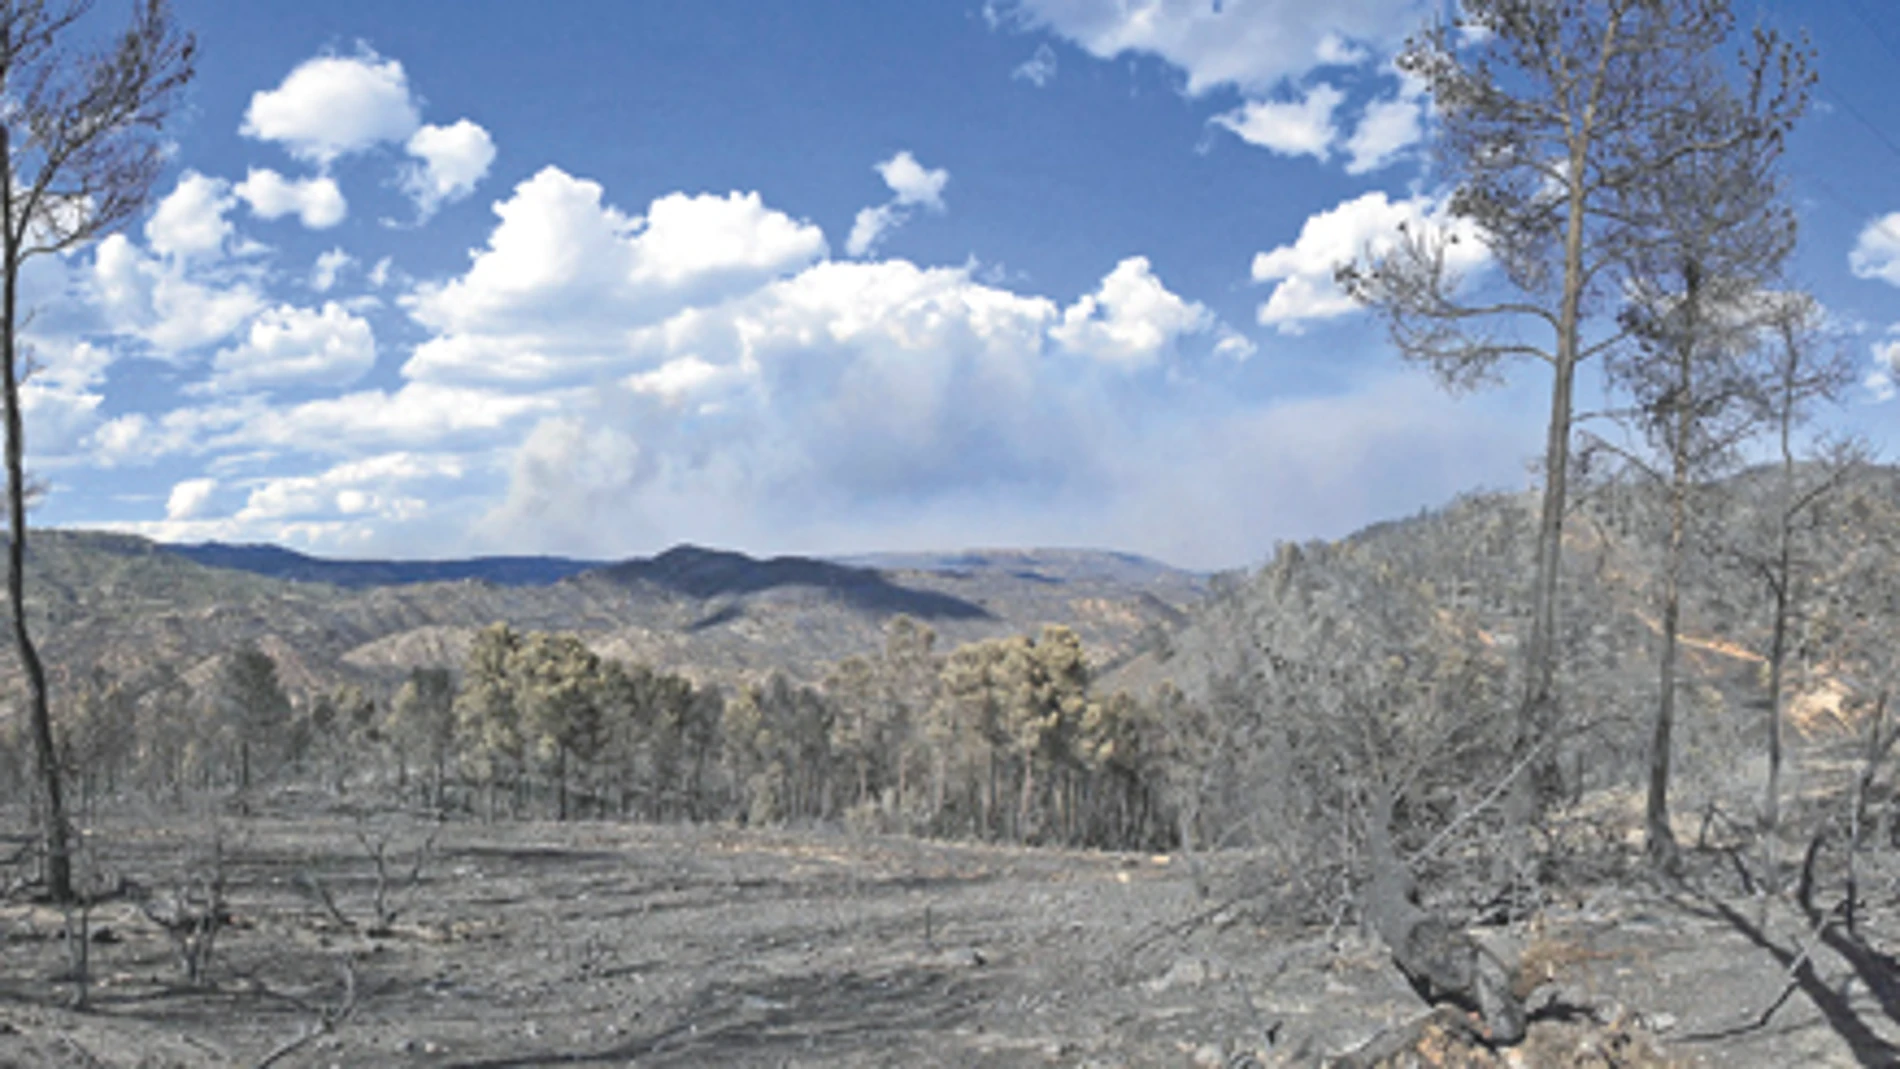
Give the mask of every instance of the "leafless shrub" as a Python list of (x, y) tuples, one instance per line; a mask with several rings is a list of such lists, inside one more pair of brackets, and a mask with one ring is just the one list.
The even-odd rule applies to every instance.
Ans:
[(189, 861), (169, 890), (157, 892), (133, 883), (126, 889), (138, 902), (143, 914), (167, 933), (175, 948), (188, 986), (202, 986), (215, 954), (218, 935), (231, 921), (226, 894), (228, 886), (227, 851), (222, 827), (214, 825), (209, 854)]
[(391, 850), (396, 831), (387, 828), (373, 831), (366, 825), (358, 828), (354, 836), (373, 867), (374, 879), (368, 924), (360, 923), (343, 909), (328, 885), (315, 872), (306, 871), (297, 878), (300, 888), (319, 905), (330, 918), (343, 928), (379, 938), (390, 935), (433, 858), (437, 832), (432, 831), (419, 845), (409, 851), (406, 863), (402, 860), (401, 851)]
[(396, 902), (399, 895), (404, 904), (421, 882), (423, 871), (432, 858), (437, 833), (431, 832), (421, 845), (411, 852), (406, 872), (394, 865), (389, 850), (392, 833), (385, 833), (373, 838), (366, 829), (358, 829), (357, 838), (373, 861), (376, 876), (373, 895), (374, 924), (367, 933), (373, 936), (388, 935), (404, 907)]

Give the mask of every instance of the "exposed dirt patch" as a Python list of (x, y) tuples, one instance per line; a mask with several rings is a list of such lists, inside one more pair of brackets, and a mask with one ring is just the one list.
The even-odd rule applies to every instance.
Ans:
[[(224, 832), (230, 912), (203, 989), (184, 986), (171, 939), (130, 900), (109, 901), (92, 914), (93, 1009), (77, 1013), (61, 1006), (68, 960), (59, 911), (18, 901), (0, 908), (0, 1066), (252, 1066), (345, 1004), (345, 963), (356, 985), (351, 1014), (277, 1063), (308, 1066), (773, 1065), (1307, 1065), (1352, 1051), (1388, 1054), (1378, 1065), (1676, 1066), (1893, 1064), (1900, 1047), (1900, 963), (1888, 953), (1900, 935), (1892, 880), (1863, 866), (1858, 936), (1787, 903), (1608, 888), (1549, 908), (1527, 925), (1477, 930), (1478, 937), (1525, 965), (1536, 1018), (1521, 1048), (1490, 1052), (1450, 1013), (1430, 1017), (1377, 944), (1356, 932), (1291, 927), (1246, 896), (1227, 906), (1200, 896), (1179, 859), (928, 843), (832, 834), (584, 824), (447, 825), (315, 819), (227, 821)], [(93, 836), (102, 867), (162, 892), (208, 856), (209, 825), (109, 826)], [(385, 844), (389, 871), (405, 878), (417, 849), (434, 836), (418, 882), (386, 887), (390, 924), (375, 924), (376, 870), (357, 833)], [(1229, 855), (1205, 861), (1207, 883), (1240, 890), (1263, 869), (1258, 859)]]

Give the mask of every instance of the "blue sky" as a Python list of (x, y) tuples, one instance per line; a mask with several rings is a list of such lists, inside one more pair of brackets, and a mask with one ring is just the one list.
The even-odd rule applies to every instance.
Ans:
[[(1195, 568), (1246, 565), (1284, 539), (1335, 535), (1475, 489), (1524, 487), (1541, 438), (1544, 369), (1519, 367), (1499, 389), (1450, 398), (1396, 359), (1377, 327), (1330, 288), (1331, 266), (1401, 220), (1435, 214), (1427, 104), (1388, 67), (1400, 40), (1435, 5), (1414, 0), (946, 0), (928, 3), (243, 3), (178, 0), (177, 15), (200, 39), (200, 69), (167, 133), (176, 148), (149, 215), (97, 246), (31, 270), (37, 374), (29, 385), (29, 463), (49, 487), (37, 523), (125, 528), (168, 540), (269, 541), (332, 556), (446, 557), (482, 553), (648, 554), (685, 540), (766, 554), (1073, 544), (1131, 550)], [(1900, 220), (1900, 101), (1900, 12), (1873, 0), (1785, 1), (1740, 14), (1814, 34), (1824, 84), (1788, 162), (1805, 238), (1795, 269), (1854, 347), (1867, 379), (1828, 424), (1887, 439), (1900, 339)]]

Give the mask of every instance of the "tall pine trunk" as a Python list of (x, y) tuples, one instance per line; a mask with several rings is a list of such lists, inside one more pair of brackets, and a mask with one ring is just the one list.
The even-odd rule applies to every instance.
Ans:
[[(1575, 374), (1579, 363), (1583, 289), (1585, 200), (1581, 181), (1572, 181), (1568, 197), (1564, 252), (1564, 276), (1552, 362), (1552, 381), (1544, 461), (1544, 484), (1536, 549), (1530, 636), (1525, 648), (1525, 692), (1519, 709), (1513, 748), (1517, 766), (1530, 769), (1515, 782), (1507, 797), (1507, 816), (1513, 829), (1504, 856), (1521, 867), (1527, 860), (1530, 826), (1537, 818), (1557, 777), (1558, 757), (1553, 750), (1532, 761), (1531, 756), (1556, 729), (1559, 715), (1556, 681), (1561, 562), (1574, 407)], [(1588, 114), (1571, 143), (1570, 162), (1573, 174), (1581, 174), (1593, 134)]]
[(52, 729), (44, 668), (27, 628), (24, 583), (24, 558), (26, 542), (24, 443), (18, 368), (18, 272), (22, 253), (13, 182), (10, 132), (0, 123), (0, 233), (4, 233), (4, 304), (0, 331), (0, 385), (4, 393), (6, 429), (5, 448), (9, 526), (8, 597), (16, 650), (27, 680), (29, 724), (35, 750), (44, 821), (45, 869), (48, 896), (56, 902), (70, 902), (73, 897), (68, 818)]
[(1700, 266), (1692, 261), (1685, 267), (1684, 313), (1687, 321), (1682, 336), (1676, 341), (1673, 409), (1666, 414), (1673, 424), (1669, 431), (1671, 462), (1669, 490), (1669, 526), (1665, 558), (1658, 704), (1650, 747), (1645, 822), (1645, 846), (1651, 862), (1663, 871), (1674, 873), (1680, 866), (1679, 848), (1669, 822), (1667, 799), (1671, 768), (1678, 668), (1681, 574), (1685, 553), (1688, 500), (1691, 489), (1691, 435), (1695, 422), (1697, 341)]
[(1795, 414), (1794, 377), (1791, 372), (1784, 378), (1778, 422), (1779, 442), (1782, 465), (1778, 507), (1776, 553), (1769, 578), (1775, 607), (1769, 656), (1767, 778), (1761, 816), (1765, 866), (1772, 894), (1779, 886), (1779, 862), (1777, 854), (1780, 786), (1783, 756), (1783, 700), (1788, 623), (1792, 607), (1793, 533), (1795, 502), (1795, 462), (1791, 432)]

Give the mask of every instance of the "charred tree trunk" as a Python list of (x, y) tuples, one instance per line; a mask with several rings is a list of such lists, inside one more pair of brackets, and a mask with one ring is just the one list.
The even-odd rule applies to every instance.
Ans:
[(8, 566), (8, 600), (15, 647), (27, 682), (29, 727), (34, 744), (44, 822), (45, 870), (48, 896), (56, 902), (71, 902), (73, 895), (68, 817), (53, 733), (44, 667), (28, 631), (24, 592), (26, 532), (24, 450), (16, 329), (18, 321), (18, 265), (22, 257), (13, 183), (10, 132), (0, 123), (0, 232), (4, 237), (4, 319), (0, 335), (0, 384), (4, 391), (6, 430), (5, 452), (9, 529)]
[(1679, 849), (1668, 816), (1667, 795), (1670, 778), (1678, 653), (1679, 603), (1678, 578), (1674, 561), (1676, 533), (1672, 524), (1672, 553), (1665, 580), (1660, 666), (1660, 691), (1649, 752), (1648, 785), (1645, 814), (1645, 849), (1652, 863), (1665, 872), (1676, 872), (1680, 863)]
[[(1557, 725), (1559, 708), (1556, 684), (1560, 578), (1574, 410), (1575, 375), (1581, 359), (1580, 334), (1582, 315), (1586, 203), (1583, 184), (1572, 181), (1567, 199), (1563, 262), (1564, 270), (1551, 363), (1553, 371), (1543, 468), (1544, 484), (1536, 545), (1531, 627), (1525, 650), (1525, 691), (1518, 715), (1513, 757), (1520, 762), (1530, 757)], [(1558, 755), (1553, 748), (1532, 763), (1528, 774), (1515, 781), (1505, 804), (1512, 831), (1508, 854), (1528, 855), (1530, 827), (1554, 790), (1559, 777)], [(1581, 174), (1594, 132), (1588, 117), (1573, 135), (1568, 159), (1574, 174)]]
[(1769, 654), (1767, 776), (1761, 818), (1767, 876), (1771, 893), (1779, 890), (1778, 846), (1780, 785), (1783, 756), (1783, 700), (1788, 623), (1793, 606), (1793, 548), (1795, 512), (1795, 457), (1792, 439), (1792, 427), (1795, 415), (1795, 375), (1791, 371), (1783, 377), (1777, 424), (1782, 465), (1778, 513), (1776, 552), (1768, 577), (1773, 599), (1774, 616)]
[(1663, 872), (1674, 874), (1680, 868), (1680, 851), (1669, 822), (1667, 800), (1671, 769), (1679, 652), (1681, 574), (1686, 550), (1686, 528), (1692, 473), (1692, 435), (1696, 418), (1696, 373), (1701, 267), (1693, 258), (1684, 265), (1683, 330), (1673, 346), (1674, 372), (1673, 392), (1663, 403), (1672, 407), (1661, 414), (1669, 421), (1668, 438), (1670, 444), (1669, 523), (1665, 551), (1658, 703), (1650, 747), (1645, 822), (1645, 849), (1652, 863)]
[(1779, 890), (1779, 865), (1778, 850), (1780, 781), (1783, 758), (1783, 695), (1789, 601), (1788, 583), (1790, 558), (1787, 518), (1784, 513), (1778, 561), (1778, 577), (1774, 587), (1774, 614), (1769, 660), (1768, 701), (1767, 779), (1761, 815), (1765, 866), (1771, 894)]

